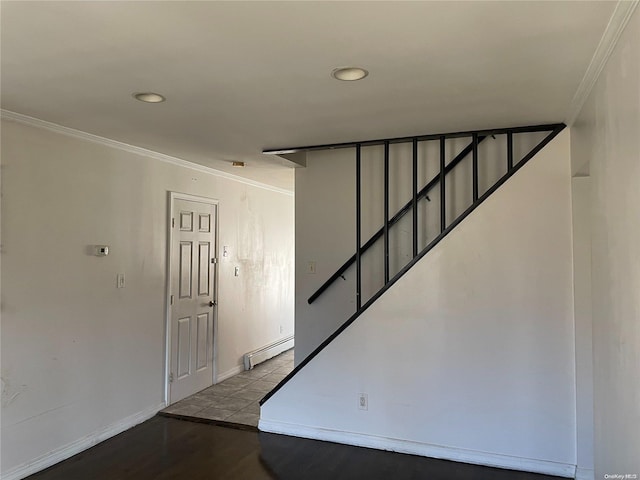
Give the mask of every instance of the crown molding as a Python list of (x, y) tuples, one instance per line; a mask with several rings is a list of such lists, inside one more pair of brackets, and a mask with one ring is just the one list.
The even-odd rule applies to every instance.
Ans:
[(565, 122), (567, 126), (571, 127), (574, 123), (612, 53), (618, 41), (634, 11), (640, 2), (640, 0), (620, 0), (617, 4), (597, 47), (595, 52), (579, 86), (571, 102)]
[(276, 187), (192, 162), (186, 160), (114, 140), (85, 132), (11, 111), (2, 109), (0, 110), (1, 118), (42, 129), (109, 147), (183, 167), (241, 183), (263, 189), (291, 196), (293, 195), (293, 191)]

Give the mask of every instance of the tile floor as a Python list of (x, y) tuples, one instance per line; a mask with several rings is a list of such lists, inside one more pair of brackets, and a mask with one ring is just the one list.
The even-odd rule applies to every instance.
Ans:
[(227, 422), (257, 427), (260, 411), (258, 401), (271, 390), (293, 369), (293, 348), (255, 367), (251, 370), (245, 371), (169, 406), (162, 413), (210, 420)]

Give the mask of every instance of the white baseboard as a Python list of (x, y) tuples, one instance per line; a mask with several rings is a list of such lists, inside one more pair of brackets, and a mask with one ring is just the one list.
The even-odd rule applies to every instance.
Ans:
[(160, 410), (164, 408), (164, 402), (162, 402), (125, 418), (115, 423), (105, 427), (70, 443), (45, 454), (32, 460), (17, 466), (5, 472), (3, 472), (1, 476), (3, 480), (19, 480), (40, 471), (75, 455), (91, 447), (147, 420), (152, 417)]
[(216, 382), (217, 383), (219, 383), (244, 371), (244, 366), (242, 365), (237, 365), (237, 366), (223, 373), (217, 375)]
[(578, 467), (576, 470), (576, 474), (575, 479), (578, 480), (594, 480), (595, 476), (594, 469), (590, 469), (582, 468)]
[(403, 453), (480, 465), (573, 478), (576, 472), (576, 465), (476, 451), (435, 445), (358, 433), (338, 431), (329, 429), (297, 425), (260, 419), (259, 424), (260, 431), (313, 439)]

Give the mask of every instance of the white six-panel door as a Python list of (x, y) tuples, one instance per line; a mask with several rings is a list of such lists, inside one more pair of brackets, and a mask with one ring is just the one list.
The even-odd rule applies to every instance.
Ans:
[(173, 199), (170, 296), (171, 324), (171, 352), (170, 356), (169, 395), (170, 403), (174, 403), (213, 384), (213, 362), (215, 298), (215, 279), (216, 225), (217, 205), (181, 199)]

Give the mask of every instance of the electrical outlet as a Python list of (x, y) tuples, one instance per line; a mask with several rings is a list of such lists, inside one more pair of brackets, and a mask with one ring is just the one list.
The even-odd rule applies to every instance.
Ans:
[(125, 288), (125, 275), (124, 273), (121, 273), (117, 274), (117, 288)]
[(361, 410), (368, 410), (368, 394), (364, 393), (360, 393), (359, 395), (358, 404), (358, 408)]
[(309, 261), (308, 264), (307, 273), (310, 274), (315, 274), (316, 272), (316, 262), (314, 261)]
[(282, 334), (284, 330), (284, 329), (283, 325), (280, 325), (279, 329), (279, 333)]
[(234, 276), (237, 277), (239, 276), (239, 267), (235, 267), (234, 270)]

